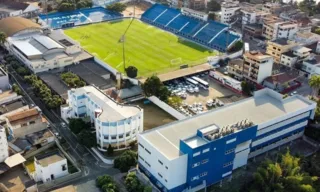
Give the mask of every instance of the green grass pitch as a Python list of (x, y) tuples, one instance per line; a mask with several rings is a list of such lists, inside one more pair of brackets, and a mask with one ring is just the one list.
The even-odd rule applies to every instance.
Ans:
[[(126, 35), (125, 40), (126, 67), (132, 65), (138, 68), (138, 76), (149, 76), (155, 73), (163, 73), (178, 69), (181, 65), (186, 64), (193, 65), (205, 62), (207, 57), (216, 55), (218, 52), (213, 52), (194, 43), (182, 40), (178, 37), (170, 33), (144, 23), (139, 20), (134, 20)], [(124, 72), (122, 52), (122, 43), (119, 41), (121, 37), (131, 20), (129, 19), (125, 19), (120, 21), (99, 23), (68, 29), (63, 32), (67, 35), (81, 43), (82, 47), (90, 53), (96, 56), (116, 69), (121, 72)]]

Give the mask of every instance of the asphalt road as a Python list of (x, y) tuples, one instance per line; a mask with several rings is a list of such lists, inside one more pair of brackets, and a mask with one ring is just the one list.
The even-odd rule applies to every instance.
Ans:
[(23, 90), (26, 96), (25, 97), (29, 104), (33, 104), (39, 106), (46, 117), (51, 124), (52, 131), (57, 132), (65, 139), (68, 144), (67, 152), (75, 161), (81, 169), (83, 174), (81, 178), (77, 178), (55, 186), (52, 188), (48, 189), (48, 191), (55, 189), (72, 184), (73, 185), (77, 185), (96, 179), (96, 177), (101, 175), (106, 174), (113, 176), (119, 173), (119, 171), (111, 166), (104, 163), (89, 150), (83, 146), (78, 143), (76, 137), (67, 127), (63, 128), (60, 124), (64, 121), (52, 111), (46, 108), (44, 104), (33, 92), (32, 87), (24, 82), (23, 79), (12, 70), (10, 70), (11, 80), (17, 82)]

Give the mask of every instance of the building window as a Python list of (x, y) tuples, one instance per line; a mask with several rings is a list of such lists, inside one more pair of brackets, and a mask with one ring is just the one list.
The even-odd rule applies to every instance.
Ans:
[[(109, 135), (105, 135), (104, 138), (106, 140), (110, 139), (109, 138)], [(100, 133), (99, 134), (100, 136)]]
[(194, 163), (192, 166), (192, 168), (194, 168), (200, 165), (200, 162), (196, 162), (198, 163)]
[(22, 125), (21, 123), (21, 127), (27, 126), (27, 123), (23, 123)]
[(141, 160), (144, 161), (144, 157), (143, 159), (140, 155), (138, 155)]
[(232, 153), (236, 150), (234, 149), (230, 149), (231, 150), (227, 150), (225, 153), (225, 155)]
[(163, 165), (163, 161), (162, 163), (159, 159), (158, 162), (162, 165)]
[(166, 169), (169, 169), (167, 168), (169, 167), (165, 166)]
[(151, 152), (145, 148), (145, 149), (151, 156)]
[(122, 139), (123, 138), (123, 134), (121, 135), (119, 135), (119, 139)]
[(207, 175), (207, 172), (204, 172), (200, 174), (200, 177), (203, 177)]
[(144, 146), (140, 143), (139, 142), (139, 146), (143, 148), (144, 150)]
[(150, 168), (151, 166), (146, 160), (145, 162)]
[(35, 121), (30, 121), (29, 124), (35, 124)]
[(203, 159), (201, 163), (204, 164), (208, 162), (210, 160), (208, 159), (204, 159), (204, 161)]
[(111, 139), (114, 140), (116, 139), (116, 136), (112, 136)]
[(65, 171), (66, 169), (66, 164), (62, 165), (62, 171)]
[(198, 153), (194, 153), (193, 156), (194, 157), (198, 156), (199, 154), (200, 156), (200, 152), (196, 152)]
[(199, 176), (196, 176), (192, 177), (191, 181), (198, 180), (199, 178)]
[(208, 149), (205, 149), (201, 152), (204, 153), (211, 151), (210, 150), (210, 148), (206, 148)]
[(162, 179), (163, 177), (159, 172), (158, 174)]
[(230, 162), (223, 164), (223, 167), (227, 167), (233, 164), (232, 160), (231, 162)]

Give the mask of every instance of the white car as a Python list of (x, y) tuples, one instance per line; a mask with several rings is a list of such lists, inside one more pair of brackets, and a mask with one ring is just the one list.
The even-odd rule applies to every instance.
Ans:
[(197, 87), (195, 87), (194, 90), (194, 92), (198, 93), (199, 92), (199, 88)]
[(211, 107), (213, 104), (213, 99), (212, 101), (211, 99), (207, 101), (206, 105), (209, 107)]
[(190, 93), (194, 93), (194, 89), (190, 87), (186, 90)]

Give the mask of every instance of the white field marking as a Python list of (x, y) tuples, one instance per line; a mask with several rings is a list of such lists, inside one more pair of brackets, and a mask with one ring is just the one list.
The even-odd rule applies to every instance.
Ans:
[(123, 65), (123, 62), (120, 63), (115, 67), (118, 68)]

